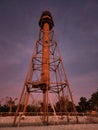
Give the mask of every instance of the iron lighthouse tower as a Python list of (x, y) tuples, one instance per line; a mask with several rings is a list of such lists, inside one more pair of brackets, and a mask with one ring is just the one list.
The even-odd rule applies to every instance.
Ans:
[[(17, 117), (19, 116), (19, 112), (22, 112), (23, 115), (25, 115), (27, 106), (30, 98), (33, 100), (33, 105), (37, 104), (37, 106), (39, 101), (41, 106), (37, 107), (36, 108), (35, 116), (36, 115), (40, 116), (40, 122), (44, 124), (49, 124), (53, 119), (53, 122), (57, 122), (58, 123), (60, 122), (58, 116), (60, 116), (65, 115), (62, 113), (65, 113), (66, 118), (67, 116), (67, 120), (69, 123), (68, 110), (68, 103), (71, 102), (72, 109), (76, 117), (77, 122), (78, 120), (76, 113), (76, 110), (74, 102), (73, 97), (68, 80), (66, 74), (62, 60), (59, 49), (58, 44), (55, 38), (54, 29), (53, 31), (54, 23), (51, 13), (48, 11), (44, 11), (41, 16), (39, 22), (39, 36), (34, 49), (30, 62), (25, 80), (23, 86), (21, 94), (16, 112), (16, 113), (13, 124), (15, 125), (17, 121)], [(58, 109), (57, 109), (55, 104), (58, 104)], [(52, 118), (51, 120), (51, 115), (52, 115), (56, 118)]]

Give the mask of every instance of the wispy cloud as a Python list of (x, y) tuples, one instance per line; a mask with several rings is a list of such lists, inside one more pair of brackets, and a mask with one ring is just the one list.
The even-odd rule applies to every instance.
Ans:
[(46, 10), (50, 10), (53, 16), (54, 21), (55, 25), (54, 28), (62, 56), (64, 64), (72, 89), (73, 93), (74, 93), (76, 98), (78, 98), (83, 95), (88, 96), (94, 91), (96, 90), (98, 83), (98, 26), (98, 2), (92, 1), (76, 1), (78, 0), (70, 1), (59, 1), (53, 0), (40, 2), (40, 0), (32, 1), (25, 0), (24, 2), (18, 1), (7, 1), (9, 2), (0, 1), (0, 76), (0, 90), (1, 88), (0, 94), (1, 98), (3, 95), (15, 93), (15, 90), (19, 92), (20, 91), (20, 87), (24, 81), (30, 59), (33, 51), (34, 45), (38, 37), (39, 26), (38, 23), (42, 11)]

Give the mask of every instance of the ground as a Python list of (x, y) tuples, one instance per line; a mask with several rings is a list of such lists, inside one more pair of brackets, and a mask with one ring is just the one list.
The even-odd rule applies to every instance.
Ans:
[(98, 124), (74, 124), (72, 125), (63, 125), (49, 126), (30, 126), (28, 127), (29, 126), (23, 127), (0, 127), (0, 130), (98, 130)]
[[(30, 117), (26, 116), (23, 120), (22, 119), (19, 125), (18, 123), (16, 128), (14, 125), (14, 127), (12, 126), (14, 117), (6, 116), (8, 117), (0, 117), (0, 130), (98, 130), (98, 117), (93, 117), (79, 116), (79, 123), (77, 124), (74, 122), (76, 118), (74, 116), (70, 116), (70, 122), (69, 124), (67, 123), (61, 125), (57, 124), (58, 125), (52, 124), (53, 125), (43, 126), (42, 124), (38, 125), (34, 124), (36, 125), (32, 125), (32, 122), (35, 123), (39, 121), (38, 119), (39, 119), (38, 117), (34, 117), (34, 120), (32, 116), (28, 116)], [(51, 122), (53, 118), (54, 117), (51, 117)], [(64, 118), (64, 121), (66, 121), (66, 118)]]

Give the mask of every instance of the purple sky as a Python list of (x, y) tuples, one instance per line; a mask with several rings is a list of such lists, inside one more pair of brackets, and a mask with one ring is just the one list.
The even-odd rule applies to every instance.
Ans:
[(53, 17), (55, 25), (54, 28), (56, 34), (56, 38), (60, 49), (67, 75), (74, 97), (76, 103), (78, 102), (80, 97), (84, 96), (88, 98), (90, 97), (92, 93), (96, 91), (98, 87), (98, 1), (96, 0), (0, 0), (0, 98), (3, 98), (7, 96), (16, 97), (20, 95), (23, 83), (25, 78), (32, 52), (33, 52), (34, 45), (38, 37), (39, 29), (38, 23), (41, 15), (44, 10), (49, 10)]

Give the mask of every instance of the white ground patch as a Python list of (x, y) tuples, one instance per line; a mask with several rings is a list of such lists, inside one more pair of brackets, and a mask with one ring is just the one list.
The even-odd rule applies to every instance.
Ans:
[(74, 125), (63, 125), (49, 126), (30, 126), (28, 127), (29, 126), (23, 127), (0, 127), (0, 130), (98, 130), (98, 124), (76, 124)]

